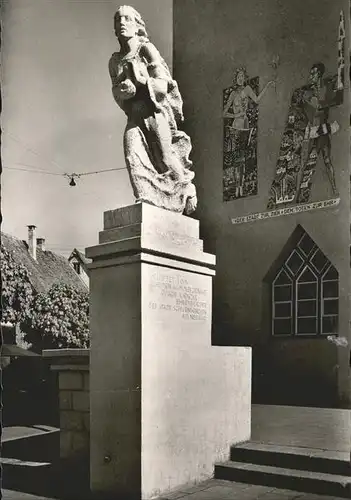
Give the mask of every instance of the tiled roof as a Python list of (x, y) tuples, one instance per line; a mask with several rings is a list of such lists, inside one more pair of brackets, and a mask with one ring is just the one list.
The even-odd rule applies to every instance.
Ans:
[(31, 282), (34, 288), (38, 292), (48, 291), (54, 283), (61, 282), (72, 286), (78, 289), (86, 292), (88, 290), (87, 286), (71, 266), (66, 258), (50, 251), (44, 251), (37, 247), (36, 254), (37, 258), (35, 261), (29, 253), (27, 243), (5, 233), (1, 232), (1, 245), (7, 250), (13, 253), (15, 260), (22, 263), (29, 272)]

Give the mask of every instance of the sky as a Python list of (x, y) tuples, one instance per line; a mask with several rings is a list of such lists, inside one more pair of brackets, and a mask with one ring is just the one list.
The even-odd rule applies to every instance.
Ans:
[[(103, 212), (135, 203), (124, 161), (122, 140), (126, 117), (113, 100), (107, 63), (112, 53), (119, 48), (113, 29), (113, 16), (119, 3), (108, 0), (2, 0), (2, 12), (1, 87), (3, 106), (1, 118), (3, 171), (1, 180), (3, 231), (21, 239), (27, 239), (27, 224), (37, 225), (37, 237), (45, 237), (47, 249), (67, 256), (75, 247), (81, 249), (98, 243), (98, 232), (102, 230)], [(133, 0), (130, 4), (139, 11), (145, 21), (149, 36), (171, 67), (172, 60), (172, 0)], [(116, 168), (120, 170), (84, 176), (76, 180), (77, 186), (69, 187), (69, 180), (61, 174), (91, 172)], [(47, 170), (49, 174), (20, 171), (13, 169)]]

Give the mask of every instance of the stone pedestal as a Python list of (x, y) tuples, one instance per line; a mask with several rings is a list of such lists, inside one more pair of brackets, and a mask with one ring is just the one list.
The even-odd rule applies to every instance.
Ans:
[(91, 340), (90, 367), (91, 413), (90, 431), (91, 489), (100, 498), (130, 497), (148, 499), (175, 489), (181, 485), (194, 483), (212, 476), (214, 461), (228, 459), (230, 445), (250, 438), (251, 368), (251, 352), (249, 348), (211, 347), (212, 278), (215, 274), (215, 257), (204, 252), (199, 235), (199, 221), (143, 203), (104, 213), (104, 228), (99, 237), (100, 245), (86, 249), (86, 256), (93, 260), (90, 266), (90, 318)]

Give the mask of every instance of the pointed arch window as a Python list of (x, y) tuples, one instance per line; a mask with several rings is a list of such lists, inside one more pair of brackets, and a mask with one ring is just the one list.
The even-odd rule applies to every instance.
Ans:
[(338, 330), (338, 302), (339, 292), (338, 273), (334, 266), (329, 265), (322, 277), (322, 299), (321, 330), (323, 334), (335, 334)]
[(296, 328), (295, 333), (298, 335), (314, 335), (318, 333), (318, 277), (307, 264), (296, 280)]
[(276, 336), (313, 336), (337, 333), (338, 329), (339, 287), (338, 283), (339, 279), (337, 270), (306, 232), (303, 233), (298, 242), (288, 255), (272, 282), (272, 334)]
[(277, 276), (273, 283), (273, 332), (277, 335), (291, 335), (293, 323), (292, 321), (293, 315), (293, 309), (292, 305), (293, 295), (292, 291), (293, 283), (285, 269), (282, 269)]

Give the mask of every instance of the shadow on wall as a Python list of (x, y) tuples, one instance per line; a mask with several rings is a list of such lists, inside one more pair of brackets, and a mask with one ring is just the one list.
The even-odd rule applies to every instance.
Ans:
[(23, 358), (19, 357), (17, 358), (12, 358), (11, 363), (2, 371), (2, 379), (3, 391), (2, 395), (3, 407), (2, 423), (4, 426), (33, 425), (46, 425), (59, 426), (58, 413), (58, 407), (57, 394), (58, 390), (56, 377), (52, 372), (48, 363), (40, 357)]
[(253, 378), (252, 397), (254, 403), (284, 405), (292, 405), (326, 407), (347, 407), (347, 403), (342, 402), (339, 395), (339, 342), (343, 339), (338, 336), (339, 302), (339, 276), (337, 270), (302, 226), (298, 225), (293, 232), (264, 278), (262, 285), (262, 308), (261, 329), (258, 336), (253, 337), (252, 332), (241, 331), (239, 336), (233, 329), (233, 316), (236, 312), (225, 302), (215, 304), (212, 338), (212, 345), (251, 345), (253, 349)]
[(338, 395), (337, 347), (323, 339), (299, 339), (287, 340), (273, 339), (265, 345), (253, 347), (253, 377), (252, 398), (253, 404), (266, 404), (336, 408), (340, 406)]
[(336, 269), (302, 227), (298, 225), (264, 278), (262, 290), (262, 344), (254, 346), (253, 355), (253, 402), (258, 403), (329, 407), (341, 407), (338, 392), (338, 348), (336, 343), (330, 342), (330, 336), (338, 336), (339, 287), (338, 283), (339, 277)]

